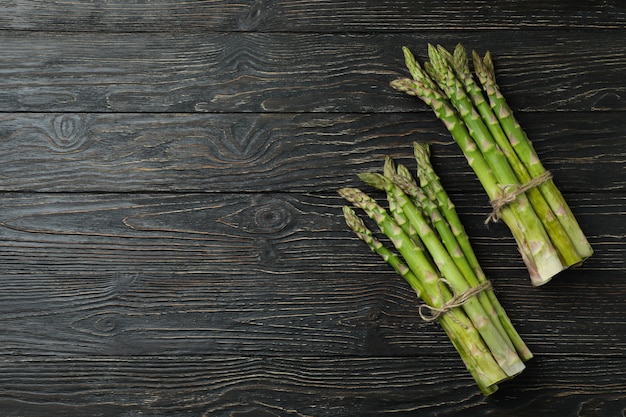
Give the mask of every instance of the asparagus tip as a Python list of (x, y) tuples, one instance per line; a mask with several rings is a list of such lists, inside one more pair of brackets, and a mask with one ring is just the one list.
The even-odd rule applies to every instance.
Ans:
[(437, 45), (437, 51), (441, 57), (443, 59), (448, 62), (453, 62), (453, 56), (446, 48), (441, 45)]
[(483, 64), (482, 59), (478, 53), (474, 50), (471, 53), (475, 71), (477, 73), (484, 72), (484, 68)]
[(388, 178), (392, 178), (392, 177), (397, 171), (396, 165), (392, 158), (388, 155), (385, 158), (383, 172), (385, 177)]
[(394, 177), (398, 176), (406, 178), (408, 180), (413, 180), (413, 178), (409, 169), (409, 168), (402, 164), (398, 164), (396, 170), (396, 174), (398, 175), (394, 175)]
[(342, 207), (344, 216), (346, 223), (354, 232), (358, 233), (362, 233), (366, 228), (361, 218), (357, 216), (355, 211), (350, 207), (345, 205)]
[(414, 154), (419, 166), (420, 165), (427, 164), (430, 158), (431, 153), (429, 144), (425, 143), (414, 142)]
[(483, 61), (484, 65), (489, 73), (492, 77), (495, 77), (495, 72), (492, 57), (490, 51), (487, 51), (484, 56)]
[(355, 188), (346, 187), (338, 190), (338, 194), (342, 197), (348, 201), (353, 202), (353, 201), (360, 190), (359, 190)]
[(458, 43), (455, 48), (453, 54), (453, 62), (455, 69), (462, 73), (470, 73), (469, 66), (469, 62), (467, 53), (464, 46), (460, 43)]
[(414, 81), (408, 78), (400, 78), (390, 82), (390, 86), (397, 91), (411, 95), (417, 95)]
[(368, 172), (358, 174), (358, 177), (365, 183), (377, 189), (382, 190), (386, 189), (387, 183), (387, 179), (382, 175), (378, 173)]

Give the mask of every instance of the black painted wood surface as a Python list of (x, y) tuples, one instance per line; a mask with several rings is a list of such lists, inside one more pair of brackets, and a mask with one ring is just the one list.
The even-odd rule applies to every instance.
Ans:
[[(218, 416), (238, 417), (479, 416), (624, 416), (626, 412), (626, 223), (624, 219), (626, 151), (626, 6), (620, 1), (492, 2), (248, 0), (238, 1), (77, 1), (14, 0), (0, 4), (0, 416)], [(434, 162), (465, 223), (483, 267), (496, 286), (497, 295), (536, 356), (524, 372), (487, 399), (481, 395), (441, 329), (420, 322), (415, 296), (403, 281), (356, 239), (343, 223), (338, 187), (360, 185), (357, 173), (380, 168), (386, 154), (411, 166), (411, 142), (432, 142)], [(400, 47), (407, 44), (423, 60), (428, 42), (452, 47), (460, 40), (473, 50), (493, 52), (501, 86), (597, 252), (582, 267), (564, 272), (543, 288), (532, 288), (509, 232), (501, 225), (484, 226), (489, 202), (456, 146), (425, 104), (389, 89), (388, 82), (405, 72)]]

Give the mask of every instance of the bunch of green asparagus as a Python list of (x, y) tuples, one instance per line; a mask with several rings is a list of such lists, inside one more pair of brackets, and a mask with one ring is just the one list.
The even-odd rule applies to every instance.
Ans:
[(403, 277), (425, 303), (420, 309), (420, 314), (425, 321), (438, 321), (447, 334), (483, 394), (488, 395), (496, 391), (498, 383), (519, 374), (525, 367), (524, 362), (532, 358), (532, 354), (515, 329), (495, 295), (479, 264), (454, 205), (448, 196), (431, 164), (429, 146), (416, 143), (413, 150), (418, 164), (417, 176), (419, 183), (405, 165), (396, 164), (389, 156), (385, 161), (383, 173), (364, 173), (359, 176), (366, 183), (385, 192), (389, 209), (384, 208), (359, 188), (343, 188), (338, 192), (354, 206), (363, 210), (392, 244), (392, 248), (385, 246), (366, 225), (350, 206), (343, 206), (346, 221), (360, 239), (365, 242)]
[(560, 271), (579, 264), (594, 252), (565, 200), (553, 181), (550, 173), (545, 169), (526, 134), (515, 118), (496, 82), (493, 62), (489, 52), (483, 58), (473, 51), (473, 74), (470, 68), (468, 56), (463, 46), (459, 44), (452, 53), (440, 46), (428, 46), (429, 61), (421, 67), (407, 47), (403, 48), (405, 61), (412, 78), (401, 78), (390, 83), (396, 90), (418, 97), (431, 107), (436, 115), (445, 125), (465, 155), (492, 203), (493, 211), (488, 220), (502, 220), (510, 229), (529, 272), (532, 284), (536, 286), (544, 284)]

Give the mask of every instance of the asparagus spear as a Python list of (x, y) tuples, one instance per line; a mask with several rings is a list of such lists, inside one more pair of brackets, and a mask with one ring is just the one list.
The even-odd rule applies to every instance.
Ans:
[[(532, 177), (539, 177), (547, 171), (542, 164), (531, 142), (525, 132), (517, 121), (512, 111), (501, 92), (496, 80), (491, 54), (487, 52), (482, 60), (476, 52), (473, 52), (474, 69), (488, 97), (490, 106), (507, 136), (509, 142)], [(566, 201), (552, 179), (539, 186), (540, 190), (575, 246), (582, 260), (592, 255), (593, 250)]]
[[(436, 195), (431, 192), (426, 192), (419, 187), (406, 167), (398, 164), (395, 174), (392, 179), (397, 186), (414, 200), (419, 207), (430, 217), (430, 224), (438, 234), (439, 238), (446, 248), (450, 256), (471, 287), (477, 287), (487, 282), (481, 268), (470, 265), (460, 244), (457, 235), (467, 236), (459, 220), (456, 234), (447, 219), (440, 211)], [(519, 335), (514, 329), (500, 304), (496, 300), (492, 289), (488, 288), (476, 295), (485, 310), (490, 316), (499, 318), (493, 322), (501, 334), (507, 334), (523, 360), (531, 359), (532, 355), (521, 339)], [(427, 146), (414, 143), (417, 155), (419, 149), (423, 151), (416, 159), (421, 170), (427, 165), (435, 176), (429, 158), (423, 159)], [(468, 250), (473, 253), (470, 245)]]
[[(447, 240), (453, 242), (448, 245), (452, 247), (456, 243), (463, 254), (462, 270), (473, 287), (488, 281), (478, 261), (468, 236), (452, 202), (442, 185), (440, 180), (433, 168), (430, 161), (430, 149), (428, 145), (414, 142), (414, 153), (418, 166), (418, 177), (430, 200), (434, 205), (431, 210), (438, 210), (436, 214), (446, 220), (440, 222), (442, 230), (439, 235), (448, 235)], [(499, 318), (500, 323), (511, 340), (522, 360), (526, 361), (531, 359), (533, 355), (513, 325), (492, 289), (486, 289), (483, 294), (488, 298), (494, 311)], [(457, 252), (454, 246), (453, 251)]]
[[(462, 118), (447, 100), (443, 93), (415, 60), (408, 48), (403, 48), (407, 65), (415, 79), (399, 79), (391, 83), (393, 88), (418, 97), (431, 106), (438, 118), (442, 120), (463, 152), (491, 200), (501, 197), (501, 184), (515, 184), (517, 180), (506, 163), (506, 159), (494, 144), (483, 140), (475, 141), (472, 137)], [(513, 204), (504, 207), (500, 216), (508, 226), (517, 242), (523, 259), (526, 264), (533, 284), (540, 286), (564, 268), (545, 231), (523, 195), (519, 202), (527, 204)], [(477, 121), (480, 117), (465, 105), (463, 109), (467, 119), (472, 119), (472, 128), (480, 129), (480, 125)], [(486, 163), (488, 158), (492, 164)], [(503, 169), (498, 173), (496, 169)], [(459, 89), (459, 95), (463, 94)]]
[[(491, 169), (481, 154), (466, 128), (454, 110), (443, 96), (420, 81), (405, 78), (394, 80), (391, 84), (395, 89), (420, 98), (432, 108), (438, 118), (442, 120), (456, 142), (463, 151), (470, 166), (477, 176), (491, 200), (497, 199), (501, 190)], [(502, 209), (500, 216), (510, 229), (520, 251), (522, 258), (528, 269), (531, 281), (536, 285), (544, 281), (543, 276), (550, 275), (561, 269), (560, 260), (556, 266), (550, 262), (541, 262), (541, 259), (536, 259), (536, 247), (532, 248), (527, 238), (518, 213), (515, 212), (511, 206), (507, 206)], [(530, 235), (531, 240), (541, 239), (541, 236), (533, 236), (531, 230)]]
[[(457, 267), (437, 235), (429, 225), (420, 211), (414, 206), (406, 195), (388, 179), (380, 175), (379, 180), (384, 183), (385, 190), (394, 197), (400, 208), (417, 231), (424, 245), (441, 273), (454, 289), (456, 294), (461, 294), (472, 288)], [(485, 341), (499, 365), (511, 377), (521, 372), (525, 366), (517, 354), (509, 339), (502, 334), (477, 297), (471, 297), (461, 306)], [(376, 208), (371, 200), (367, 201), (367, 197), (362, 195), (360, 201), (348, 200), (367, 211), (372, 210), (379, 211), (380, 207)]]
[(381, 230), (391, 241), (396, 249), (400, 252), (409, 268), (418, 276), (423, 285), (424, 290), (428, 292), (433, 307), (439, 308), (448, 300), (453, 297), (450, 291), (445, 288), (441, 288), (438, 283), (439, 279), (438, 271), (432, 265), (424, 249), (415, 244), (412, 240), (393, 219), (383, 207), (361, 190), (354, 188), (342, 188), (338, 191), (342, 197), (355, 206), (362, 209), (372, 220), (374, 220)]
[[(453, 68), (458, 80), (460, 81), (472, 103), (480, 114), (493, 138), (504, 154), (520, 183), (525, 184), (529, 183), (532, 179), (526, 168), (517, 155), (502, 128), (498, 119), (484, 97), (482, 89), (475, 82), (469, 67), (469, 62), (463, 44), (457, 44), (453, 55), (440, 46), (436, 47), (439, 55), (449, 63)], [(550, 207), (540, 190), (541, 184), (537, 187), (530, 188), (526, 193), (534, 208), (539, 218), (543, 223), (552, 242), (562, 259), (564, 266), (571, 266), (581, 262), (581, 258), (574, 244)]]
[(386, 263), (387, 263), (402, 277), (406, 280), (416, 293), (418, 297), (424, 299), (428, 304), (432, 303), (418, 278), (402, 260), (398, 255), (387, 248), (377, 239), (373, 235), (371, 231), (367, 228), (363, 222), (350, 207), (344, 205), (343, 212), (346, 223), (355, 233), (358, 237), (368, 245), (372, 251), (380, 255)]
[[(390, 240), (403, 257), (410, 270), (418, 277), (422, 284), (424, 299), (430, 300), (429, 305), (440, 309), (445, 302), (451, 299), (452, 295), (446, 287), (440, 284), (437, 270), (419, 247), (415, 246), (412, 241), (393, 220), (389, 214), (372, 199), (360, 190), (352, 188), (345, 188), (338, 191), (344, 198), (356, 206), (364, 210), (368, 216), (374, 220), (383, 232)], [(444, 323), (448, 326), (458, 325), (454, 339), (463, 342), (467, 347), (464, 351), (471, 352), (472, 360), (477, 362), (481, 365), (471, 372), (478, 378), (480, 387), (490, 387), (510, 376), (501, 367), (483, 340), (480, 334), (462, 308), (455, 308), (439, 317), (439, 321)]]
[[(417, 231), (413, 225), (408, 220), (406, 216), (398, 206), (396, 201), (391, 194), (387, 193), (387, 198), (390, 210), (393, 214), (397, 222), (404, 225), (403, 227), (407, 233), (415, 242), (415, 243), (423, 248), (423, 245)], [(371, 176), (368, 172), (363, 174), (359, 175), (360, 179), (376, 188), (384, 191), (384, 184), (379, 181), (376, 175)], [(383, 172), (385, 177), (391, 177), (395, 171), (395, 165), (391, 157), (387, 156), (386, 155), (384, 163)]]
[[(448, 223), (433, 200), (429, 199), (425, 193), (405, 175), (399, 173), (403, 170), (399, 170), (394, 182), (408, 195), (414, 198), (430, 218), (432, 226), (430, 226), (435, 228), (439, 238), (444, 245), (448, 253), (458, 269), (471, 287), (477, 287), (483, 283), (487, 282), (486, 278), (481, 282), (477, 276), (475, 271), (469, 263)], [(502, 335), (507, 334), (507, 330), (503, 327), (499, 317), (499, 313), (491, 301), (487, 294), (493, 291), (488, 288), (478, 294), (477, 297), (485, 310), (491, 317), (498, 317), (498, 320), (494, 320), (494, 324)]]
[[(446, 315), (439, 317), (439, 322), (459, 354), (466, 367), (477, 383), (483, 395), (489, 395), (497, 390), (497, 383), (507, 378), (506, 374), (500, 369), (475, 329), (465, 327), (458, 321)], [(432, 305), (430, 298), (417, 277), (398, 255), (394, 253), (377, 240), (363, 222), (350, 207), (344, 206), (343, 211), (346, 222), (356, 235), (368, 245), (372, 251), (380, 255), (397, 273), (403, 277), (416, 292), (419, 297), (428, 304)]]
[[(430, 162), (429, 148), (415, 143), (415, 156), (418, 163), (418, 174), (422, 187), (416, 183), (407, 167), (395, 164), (390, 157), (386, 157), (383, 174), (365, 173), (358, 176), (367, 184), (386, 192), (390, 210), (386, 211), (373, 199), (359, 189), (347, 188), (339, 190), (340, 195), (367, 214), (390, 240), (399, 254), (394, 253), (377, 240), (351, 208), (344, 207), (346, 222), (369, 247), (405, 278), (421, 299), (434, 309), (433, 320), (437, 320), (449, 337), (483, 394), (488, 395), (497, 389), (497, 383), (518, 373), (525, 368), (523, 361), (530, 359), (532, 355), (513, 327), (494, 294), (473, 252), (453, 204), (445, 192)], [(460, 242), (468, 242), (465, 249)]]
[[(483, 155), (492, 169), (501, 187), (518, 187), (522, 185), (519, 181), (508, 160), (493, 138), (489, 130), (469, 99), (462, 85), (455, 76), (452, 69), (434, 46), (429, 45), (428, 49), (432, 67), (438, 78), (436, 80), (458, 111)], [(540, 246), (539, 251), (546, 257), (553, 259), (554, 264), (559, 264), (552, 275), (543, 276), (543, 280), (548, 280), (563, 269), (558, 253), (554, 247), (548, 233), (543, 224), (540, 216), (549, 216), (549, 213), (536, 213), (533, 206), (529, 200), (527, 193), (522, 193), (517, 197), (513, 207), (518, 209), (525, 226), (529, 229), (533, 229), (540, 238), (530, 244)]]

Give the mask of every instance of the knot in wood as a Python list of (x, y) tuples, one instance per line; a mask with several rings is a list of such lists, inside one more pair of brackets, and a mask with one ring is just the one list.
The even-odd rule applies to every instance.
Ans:
[(119, 325), (116, 319), (116, 315), (112, 314), (105, 314), (93, 321), (94, 333), (104, 336), (109, 336), (113, 335)]
[(74, 150), (80, 147), (85, 141), (86, 124), (81, 116), (74, 114), (63, 114), (55, 117), (52, 121), (52, 133), (50, 136), (50, 141), (53, 147), (58, 151), (66, 152)]
[(269, 202), (255, 208), (253, 220), (254, 220), (254, 228), (260, 232), (269, 233), (277, 232), (287, 227), (291, 220), (291, 216), (289, 210), (284, 205), (277, 202)]

